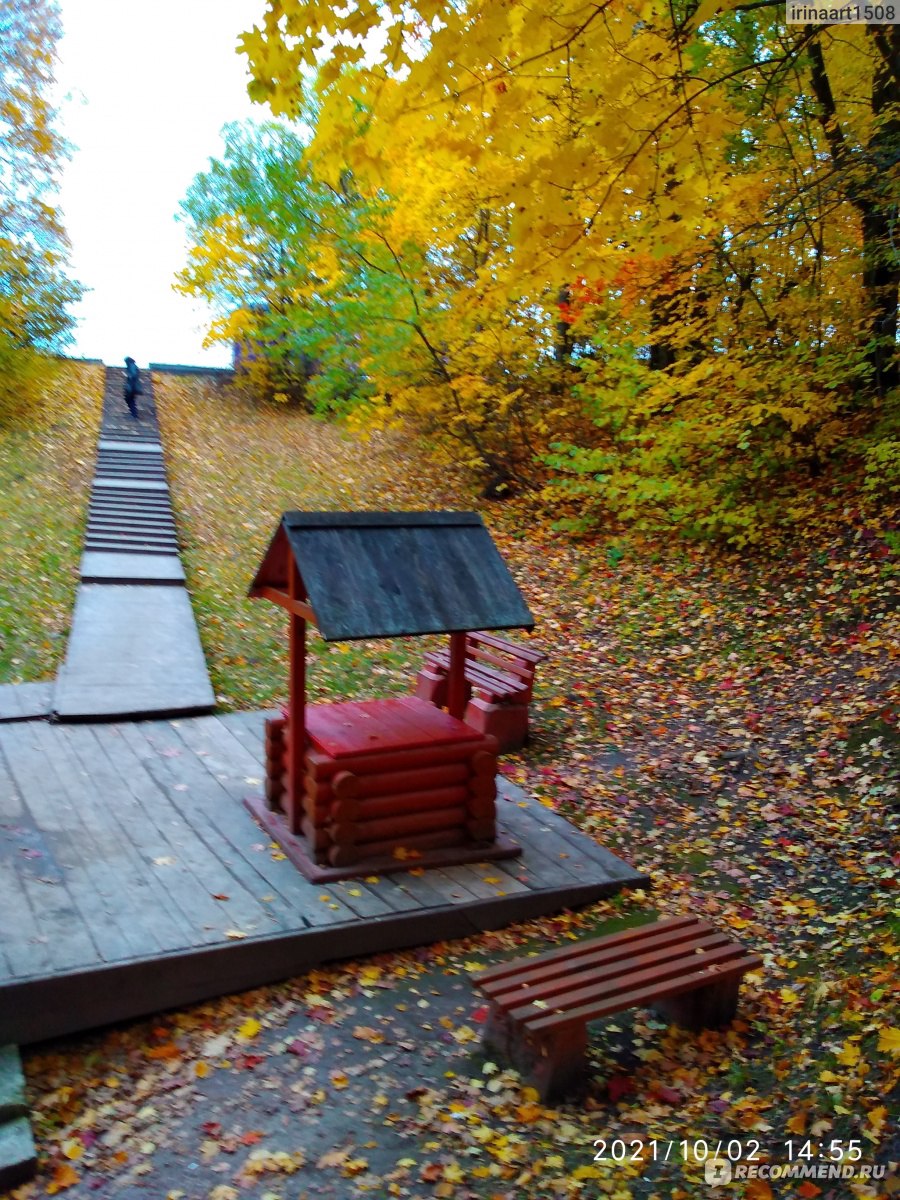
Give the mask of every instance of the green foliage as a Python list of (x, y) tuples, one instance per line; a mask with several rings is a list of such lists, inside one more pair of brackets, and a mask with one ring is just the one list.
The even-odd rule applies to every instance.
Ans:
[(900, 494), (900, 388), (887, 398), (882, 415), (869, 436), (861, 439), (859, 448), (864, 460), (864, 476), (863, 489), (867, 495), (875, 499), (888, 501)]
[(55, 51), (61, 30), (55, 0), (6, 3), (0, 13), (0, 425), (11, 423), (30, 409), (45, 390), (47, 366), (45, 355), (67, 344), (73, 321), (66, 308), (80, 297), (83, 291), (66, 273), (68, 245), (58, 214), (49, 201), (65, 146), (54, 130), (55, 113), (48, 102)]
[(260, 126), (234, 123), (224, 128), (224, 153), (193, 181), (179, 211), (191, 246), (189, 261), (178, 277), (178, 289), (209, 302), (215, 317), (207, 340), (237, 346), (243, 373), (252, 390), (275, 400), (300, 402), (309, 409), (327, 411), (340, 408), (359, 391), (361, 383), (354, 337), (341, 310), (360, 296), (368, 297), (377, 281), (359, 259), (338, 283), (333, 277), (337, 264), (335, 244), (351, 243), (358, 216), (356, 200), (349, 191), (330, 189), (312, 177), (302, 137), (276, 122)]

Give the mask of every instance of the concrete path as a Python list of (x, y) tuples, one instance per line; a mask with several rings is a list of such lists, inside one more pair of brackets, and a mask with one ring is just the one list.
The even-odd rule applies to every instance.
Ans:
[(103, 415), (81, 567), (81, 578), (65, 661), (57, 678), (51, 707), (59, 720), (111, 719), (210, 712), (215, 702), (185, 583), (149, 372), (142, 375), (144, 395), (138, 398), (139, 420), (130, 417), (123, 399), (124, 369), (107, 368)]

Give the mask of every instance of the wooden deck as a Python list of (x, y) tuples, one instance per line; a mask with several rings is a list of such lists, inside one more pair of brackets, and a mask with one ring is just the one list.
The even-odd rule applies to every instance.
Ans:
[(583, 904), (646, 879), (551, 812), (503, 781), (498, 801), (499, 827), (524, 847), (520, 859), (325, 884), (311, 884), (272, 846), (244, 808), (243, 798), (262, 791), (263, 712), (131, 723), (62, 725), (30, 720), (0, 726), (0, 1042), (27, 1043), (287, 978), (319, 963), (454, 937)]

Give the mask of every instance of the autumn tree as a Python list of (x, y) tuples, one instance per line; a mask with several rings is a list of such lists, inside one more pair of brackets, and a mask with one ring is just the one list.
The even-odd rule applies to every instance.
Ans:
[(67, 307), (81, 296), (82, 290), (67, 274), (68, 243), (52, 197), (65, 146), (54, 127), (55, 113), (49, 101), (56, 47), (61, 34), (58, 9), (54, 0), (32, 0), (26, 3), (6, 3), (0, 11), (0, 420), (11, 418), (36, 398), (48, 366), (46, 352), (59, 350), (66, 342), (73, 323)]
[(178, 215), (185, 225), (190, 249), (188, 263), (178, 276), (178, 290), (206, 300), (215, 315), (207, 340), (235, 345), (254, 384), (267, 394), (306, 401), (313, 364), (322, 372), (341, 368), (346, 359), (346, 347), (323, 337), (324, 322), (311, 320), (318, 264), (316, 249), (319, 225), (330, 229), (329, 213), (340, 201), (310, 177), (303, 138), (280, 124), (232, 124), (224, 128), (224, 154), (194, 178)]
[(318, 68), (319, 132), (313, 150), (322, 173), (350, 168), (362, 186), (386, 186), (400, 163), (408, 171), (420, 163), (416, 189), (400, 212), (409, 229), (440, 225), (442, 188), (469, 191), (474, 211), (491, 212), (505, 226), (505, 245), (479, 268), (477, 281), (454, 309), (477, 326), (476, 307), (489, 319), (508, 303), (533, 313), (555, 296), (569, 337), (555, 337), (556, 357), (582, 346), (577, 400), (591, 427), (566, 440), (535, 424), (535, 440), (557, 443), (549, 461), (580, 503), (646, 523), (751, 539), (767, 519), (802, 519), (803, 502), (774, 511), (775, 484), (816, 473), (848, 449), (868, 453), (877, 473), (890, 470), (892, 390), (896, 379), (897, 35), (890, 27), (786, 27), (775, 4), (673, 5), (656, 2), (554, 0), (548, 5), (440, 2), (330, 5), (285, 0), (270, 4), (263, 25), (243, 38), (254, 76), (251, 92), (284, 115), (298, 112), (301, 73)]
[[(421, 207), (418, 179), (398, 153), (389, 172), (373, 187), (345, 166), (333, 172), (317, 171), (297, 130), (271, 125), (227, 128), (224, 155), (195, 179), (181, 208), (190, 246), (189, 261), (178, 277), (178, 288), (208, 301), (217, 313), (209, 337), (247, 347), (253, 383), (276, 394), (290, 394), (292, 370), (305, 367), (299, 386), (312, 408), (349, 413), (358, 425), (414, 420), (420, 434), (479, 471), (487, 489), (500, 493), (525, 476), (538, 448), (529, 440), (535, 419), (524, 410), (560, 408), (546, 380), (554, 370), (550, 331), (558, 315), (529, 301), (495, 306), (497, 291), (474, 302), (472, 293), (488, 263), (496, 274), (508, 249), (508, 217), (479, 207), (476, 198), (435, 163), (431, 211)], [(316, 113), (307, 107), (303, 126), (315, 126)]]

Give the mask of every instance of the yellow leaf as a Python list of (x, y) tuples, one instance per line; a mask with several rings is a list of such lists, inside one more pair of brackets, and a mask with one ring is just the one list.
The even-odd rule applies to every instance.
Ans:
[(459, 1043), (463, 1044), (477, 1040), (478, 1034), (469, 1026), (463, 1025), (452, 1034), (453, 1038)]
[(84, 1152), (84, 1145), (75, 1138), (66, 1140), (62, 1148), (64, 1156), (71, 1161), (76, 1161), (81, 1158)]
[(789, 1131), (800, 1136), (806, 1132), (807, 1124), (807, 1113), (799, 1112), (786, 1121), (786, 1125)]
[(255, 1018), (250, 1017), (242, 1024), (237, 1031), (237, 1036), (240, 1041), (247, 1041), (256, 1037), (262, 1029), (261, 1023)]
[(79, 1177), (76, 1171), (67, 1163), (58, 1166), (55, 1171), (52, 1179), (46, 1189), (46, 1195), (53, 1195), (74, 1185), (79, 1182)]
[(361, 1040), (365, 1040), (373, 1044), (379, 1044), (385, 1042), (385, 1037), (383, 1033), (371, 1027), (357, 1026), (353, 1031), (353, 1037)]
[(894, 1027), (882, 1028), (879, 1032), (877, 1047), (879, 1051), (886, 1052), (895, 1056), (900, 1054), (900, 1028)]
[(883, 1106), (879, 1106), (870, 1110), (866, 1117), (867, 1123), (876, 1135), (880, 1135), (888, 1117), (887, 1108)]
[(526, 1124), (534, 1123), (544, 1115), (544, 1110), (540, 1105), (534, 1104), (516, 1106), (515, 1112), (519, 1120)]
[(845, 1066), (852, 1067), (858, 1064), (860, 1060), (860, 1053), (859, 1046), (851, 1041), (846, 1041), (842, 1049), (837, 1055), (837, 1061)]

